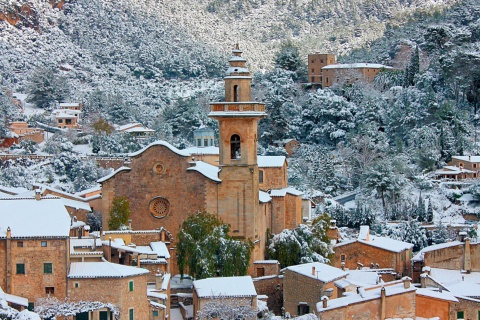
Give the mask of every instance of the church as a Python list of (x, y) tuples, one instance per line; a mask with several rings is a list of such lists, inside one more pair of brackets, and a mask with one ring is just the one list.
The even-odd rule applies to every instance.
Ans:
[[(257, 156), (258, 130), (258, 121), (267, 116), (264, 104), (251, 100), (251, 84), (252, 78), (238, 45), (233, 51), (225, 78), (225, 101), (211, 103), (209, 116), (219, 122), (219, 134), (218, 147), (204, 146), (180, 150), (163, 141), (158, 141), (131, 155), (125, 165), (109, 175), (99, 180), (102, 186), (103, 227), (108, 227), (108, 212), (115, 197), (127, 196), (130, 202), (131, 214), (131, 225), (134, 230), (150, 230), (162, 228), (171, 234), (174, 242), (183, 221), (190, 215), (199, 211), (205, 211), (216, 216), (230, 225), (231, 235), (240, 239), (250, 239), (254, 245), (252, 261), (264, 260), (268, 232), (278, 233), (287, 228), (294, 228), (302, 222), (302, 193), (288, 186), (287, 162), (284, 156)], [(176, 247), (171, 244), (172, 251)]]

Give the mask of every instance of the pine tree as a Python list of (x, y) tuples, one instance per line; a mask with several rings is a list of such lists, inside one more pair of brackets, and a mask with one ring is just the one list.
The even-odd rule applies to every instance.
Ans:
[(417, 206), (417, 221), (422, 222), (426, 221), (426, 213), (424, 201), (422, 196), (420, 192), (418, 203)]
[(448, 238), (448, 235), (447, 230), (444, 224), (443, 225), (441, 221), (439, 221), (435, 228), (432, 232), (432, 243), (434, 244), (438, 244), (447, 242)]
[(119, 230), (122, 226), (126, 226), (131, 213), (130, 210), (130, 202), (126, 196), (122, 196), (120, 197), (115, 197), (112, 202), (112, 206), (109, 212), (109, 217), (108, 224), (109, 230)]
[(432, 222), (433, 220), (433, 209), (431, 201), (431, 198), (428, 198), (428, 206), (426, 216), (426, 221), (428, 222)]
[(31, 78), (31, 83), (27, 89), (29, 94), (27, 101), (33, 103), (38, 107), (43, 108), (52, 108), (54, 107), (53, 103), (63, 102), (68, 97), (70, 92), (68, 84), (65, 78), (59, 75), (57, 71), (52, 68), (46, 67), (44, 68), (37, 69)]

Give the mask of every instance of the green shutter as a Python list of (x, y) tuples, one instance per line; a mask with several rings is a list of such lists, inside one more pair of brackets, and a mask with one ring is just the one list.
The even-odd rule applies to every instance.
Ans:
[(44, 263), (44, 273), (47, 274), (51, 274), (53, 270), (53, 268), (52, 263)]
[(462, 311), (457, 311), (457, 319), (464, 319), (464, 312)]
[(129, 320), (134, 320), (134, 309), (129, 309)]
[(25, 274), (25, 265), (23, 264), (16, 264), (16, 274)]
[(33, 312), (34, 310), (34, 303), (33, 302), (29, 302), (28, 305), (28, 310)]
[(134, 289), (134, 283), (135, 282), (131, 281), (129, 283), (129, 291), (133, 291)]

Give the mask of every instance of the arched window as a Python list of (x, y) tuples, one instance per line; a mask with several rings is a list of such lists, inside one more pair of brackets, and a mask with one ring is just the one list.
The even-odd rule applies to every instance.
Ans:
[(233, 90), (234, 90), (233, 95), (234, 102), (238, 102), (240, 100), (238, 99), (239, 93), (239, 89), (238, 85), (234, 85)]
[(235, 134), (231, 136), (230, 145), (231, 143), (231, 159), (240, 159), (241, 157), (241, 148), (240, 139), (239, 135)]

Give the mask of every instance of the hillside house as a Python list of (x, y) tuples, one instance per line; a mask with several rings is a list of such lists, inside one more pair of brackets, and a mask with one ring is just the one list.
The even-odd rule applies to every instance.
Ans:
[(370, 235), (370, 231), (368, 226), (361, 226), (359, 234), (357, 239), (352, 241), (345, 241), (337, 243), (333, 248), (335, 252), (333, 259), (333, 265), (337, 267), (344, 267), (347, 269), (360, 269), (366, 267), (381, 269), (389, 268), (395, 271), (399, 277), (411, 274), (411, 265), (410, 261), (412, 254), (413, 244), (384, 237), (379, 237)]
[(323, 54), (318, 52), (316, 53), (308, 55), (308, 79), (310, 83), (317, 84), (323, 84), (323, 77), (322, 68), (328, 65), (336, 64), (336, 58), (334, 54)]
[(315, 262), (286, 267), (283, 271), (284, 310), (292, 315), (303, 315), (316, 311), (316, 304), (320, 301), (320, 297), (327, 296), (334, 298), (339, 294), (334, 282), (340, 279), (344, 279), (349, 273), (340, 269), (319, 262)]
[(150, 129), (146, 127), (139, 123), (131, 123), (120, 126), (117, 127), (117, 131), (120, 132), (131, 135), (137, 139), (143, 139), (150, 135), (154, 134), (155, 130)]
[(382, 71), (387, 70), (392, 70), (393, 68), (385, 65), (372, 63), (352, 63), (350, 64), (335, 64), (324, 66), (322, 69), (322, 87), (324, 88), (329, 87), (335, 84), (351, 84), (355, 82), (362, 81), (372, 83), (376, 75)]
[(441, 169), (435, 171), (435, 176), (438, 178), (458, 180), (469, 179), (475, 179), (479, 177), (480, 163), (480, 156), (452, 156), (452, 160), (445, 166)]
[(43, 129), (31, 127), (25, 122), (17, 121), (19, 122), (11, 122), (9, 126), (10, 131), (14, 132), (19, 138), (19, 142), (23, 141), (24, 140), (31, 140), (38, 144), (44, 141), (44, 131)]
[(52, 111), (52, 117), (56, 124), (57, 128), (70, 129), (78, 129), (81, 127), (79, 123), (80, 123), (80, 117), (82, 113), (82, 103), (60, 103), (58, 109)]

